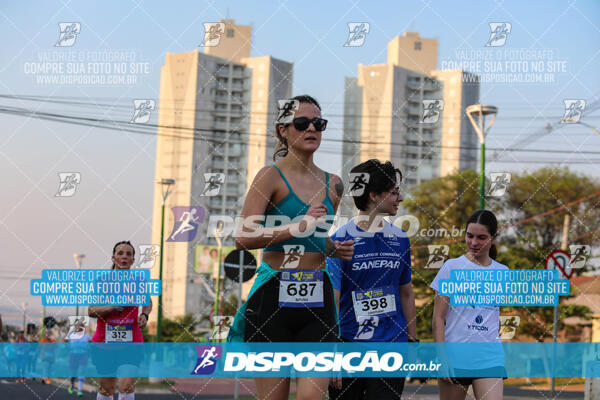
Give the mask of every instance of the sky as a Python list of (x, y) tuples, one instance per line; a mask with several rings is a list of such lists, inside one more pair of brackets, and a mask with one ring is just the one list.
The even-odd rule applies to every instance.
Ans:
[[(529, 71), (541, 61), (545, 82), (485, 82), (481, 84), (480, 101), (499, 107), (498, 117), (487, 138), (488, 156), (487, 171), (520, 172), (566, 161), (573, 170), (599, 177), (600, 137), (584, 126), (557, 124), (564, 114), (566, 99), (585, 99), (588, 105), (600, 96), (600, 76), (596, 70), (600, 59), (600, 3), (593, 1), (504, 1), (475, 1), (455, 3), (440, 1), (341, 1), (329, 2), (257, 1), (197, 1), (169, 2), (105, 1), (101, 2), (33, 1), (29, 2), (3, 2), (0, 6), (0, 34), (3, 39), (0, 55), (0, 108), (17, 107), (34, 111), (113, 119), (126, 122), (133, 117), (133, 99), (158, 99), (161, 67), (167, 53), (201, 49), (205, 23), (231, 17), (239, 24), (253, 26), (251, 56), (269, 55), (294, 63), (294, 94), (311, 93), (322, 103), (324, 117), (330, 119), (326, 138), (341, 139), (344, 77), (356, 76), (358, 64), (385, 64), (388, 41), (407, 30), (419, 32), (422, 37), (439, 39), (438, 69), (459, 62), (478, 63), (483, 76), (493, 77), (488, 70), (503, 68), (495, 78), (518, 79), (519, 69), (507, 70), (507, 66)], [(30, 318), (39, 318), (40, 300), (29, 295), (29, 280), (38, 277), (42, 268), (74, 267), (73, 253), (85, 253), (84, 267), (107, 268), (113, 243), (126, 239), (138, 244), (150, 243), (156, 138), (152, 136), (62, 123), (0, 112), (0, 165), (4, 186), (0, 216), (0, 239), (4, 256), (0, 262), (0, 313), (5, 321), (19, 321), (22, 303), (26, 302)], [(59, 55), (85, 59), (84, 65), (98, 56), (128, 55), (127, 68), (134, 62), (134, 82), (122, 84), (56, 84), (39, 80), (39, 63)], [(320, 167), (339, 174), (341, 167), (340, 142), (325, 142), (315, 159)], [(56, 197), (60, 171), (80, 171), (82, 181), (73, 197)], [(367, 22), (370, 27), (363, 46), (343, 47), (348, 38), (350, 22)], [(80, 30), (72, 47), (57, 47), (61, 22), (79, 22)], [(511, 29), (503, 46), (485, 47), (490, 37), (490, 23), (509, 22)], [(517, 144), (521, 148), (555, 151), (531, 153), (493, 151)], [(598, 113), (584, 113), (581, 122), (598, 127)], [(51, 97), (43, 101), (23, 101), (23, 96)], [(558, 128), (549, 135), (542, 135), (548, 122)], [(54, 314), (69, 314), (69, 309), (52, 309)], [(102, 70), (93, 70), (88, 76), (103, 76)], [(153, 112), (148, 123), (157, 123), (157, 112)]]

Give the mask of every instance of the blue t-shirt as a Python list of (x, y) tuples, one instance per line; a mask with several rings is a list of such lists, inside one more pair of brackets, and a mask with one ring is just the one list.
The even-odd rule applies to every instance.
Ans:
[(354, 253), (351, 261), (344, 261), (338, 258), (327, 258), (327, 267), (332, 278), (332, 286), (340, 291), (340, 308), (339, 313), (341, 337), (346, 341), (407, 342), (407, 325), (402, 310), (399, 292), (400, 286), (411, 282), (410, 242), (405, 231), (385, 221), (384, 229), (375, 233), (362, 231), (354, 222), (350, 221), (339, 229), (330, 239), (337, 241), (354, 240)]

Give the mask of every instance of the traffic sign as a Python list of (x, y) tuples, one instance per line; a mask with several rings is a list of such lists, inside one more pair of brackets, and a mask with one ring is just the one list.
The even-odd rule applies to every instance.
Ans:
[(234, 281), (238, 281), (239, 277), (240, 263), (243, 267), (242, 280), (243, 283), (251, 279), (254, 275), (257, 267), (257, 263), (255, 257), (248, 250), (233, 250), (225, 257), (224, 263), (225, 275), (230, 279)]
[(569, 253), (563, 250), (553, 250), (547, 257), (545, 263), (545, 268), (551, 270), (557, 269), (559, 273), (563, 278), (570, 279), (574, 272), (571, 262), (571, 257)]

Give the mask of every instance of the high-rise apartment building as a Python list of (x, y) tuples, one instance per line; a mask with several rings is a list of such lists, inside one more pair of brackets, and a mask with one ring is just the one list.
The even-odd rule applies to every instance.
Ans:
[[(477, 137), (464, 111), (466, 106), (479, 102), (479, 85), (464, 77), (470, 73), (460, 70), (437, 71), (437, 40), (424, 38), (414, 32), (406, 32), (391, 40), (388, 45), (387, 63), (367, 66), (359, 64), (357, 78), (346, 78), (344, 113), (344, 139), (342, 163), (342, 176), (347, 181), (351, 167), (370, 158), (391, 161), (403, 171), (403, 181), (409, 188), (426, 180), (452, 173), (456, 171), (476, 167), (477, 151), (460, 147), (476, 147)], [(346, 195), (341, 206), (341, 215), (348, 216), (355, 214), (352, 199)]]
[[(168, 53), (161, 74), (155, 180), (172, 179), (176, 181), (165, 207), (163, 271), (163, 316), (170, 318), (188, 313), (207, 313), (206, 303), (210, 303), (211, 283), (201, 264), (210, 258), (215, 259), (217, 243), (206, 230), (211, 215), (236, 217), (241, 209), (247, 188), (258, 169), (266, 165), (272, 155), (275, 139), (272, 135), (273, 123), (277, 114), (277, 100), (291, 97), (293, 64), (269, 56), (250, 57), (251, 27), (235, 25), (235, 20), (221, 20), (226, 26), (218, 45), (205, 48), (205, 52)], [(171, 208), (175, 206), (200, 206), (204, 211), (195, 238), (188, 242), (167, 241), (175, 222)], [(152, 243), (160, 243), (162, 187), (156, 183), (153, 204)], [(218, 174), (223, 180), (218, 193), (208, 196), (205, 190), (205, 173)], [(234, 244), (230, 236), (222, 241), (223, 246)], [(152, 272), (153, 279), (158, 277), (158, 262)]]

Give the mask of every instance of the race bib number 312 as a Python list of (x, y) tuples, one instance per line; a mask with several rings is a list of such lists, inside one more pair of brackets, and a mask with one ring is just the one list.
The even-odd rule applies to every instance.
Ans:
[(323, 271), (319, 270), (296, 270), (296, 272), (282, 271), (280, 276), (279, 307), (323, 307)]
[(358, 316), (390, 316), (396, 314), (396, 304), (394, 291), (392, 286), (383, 286), (385, 287), (375, 288), (364, 291), (353, 291), (352, 296), (355, 313), (358, 321)]
[(132, 342), (132, 325), (115, 325), (107, 324), (105, 334), (105, 343), (117, 342), (121, 343), (122, 342)]

